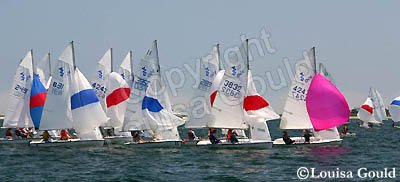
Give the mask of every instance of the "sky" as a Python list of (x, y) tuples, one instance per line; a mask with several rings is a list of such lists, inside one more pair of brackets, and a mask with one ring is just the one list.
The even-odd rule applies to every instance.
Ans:
[(69, 41), (74, 40), (77, 65), (89, 79), (93, 76), (96, 63), (108, 48), (112, 47), (114, 52), (114, 67), (118, 66), (128, 51), (132, 49), (134, 61), (139, 60), (150, 46), (153, 40), (158, 40), (160, 62), (162, 71), (183, 70), (185, 79), (183, 88), (177, 89), (177, 96), (172, 99), (175, 103), (187, 104), (192, 95), (194, 81), (183, 65), (194, 65), (197, 59), (208, 54), (214, 44), (220, 43), (222, 51), (239, 44), (244, 36), (261, 43), (263, 31), (268, 36), (269, 50), (266, 44), (262, 44), (265, 55), (257, 55), (257, 44), (250, 44), (250, 51), (256, 55), (250, 64), (254, 75), (264, 82), (265, 88), (259, 83), (260, 93), (267, 98), (276, 111), (281, 112), (287, 95), (291, 79), (285, 65), (293, 67), (295, 62), (301, 59), (303, 52), (315, 45), (317, 61), (322, 62), (333, 75), (337, 86), (345, 96), (351, 107), (357, 107), (364, 102), (371, 86), (379, 90), (387, 106), (393, 98), (400, 95), (400, 86), (397, 82), (400, 48), (400, 26), (398, 22), (400, 1), (336, 1), (332, 2), (310, 1), (244, 1), (232, 0), (210, 1), (160, 1), (156, 0), (142, 1), (107, 1), (99, 0), (43, 1), (5, 0), (0, 2), (0, 100), (4, 102), (0, 107), (0, 114), (4, 113), (9, 90), (19, 61), (30, 49), (34, 50), (35, 61), (40, 60), (46, 52), (51, 52), (53, 61), (57, 58)]

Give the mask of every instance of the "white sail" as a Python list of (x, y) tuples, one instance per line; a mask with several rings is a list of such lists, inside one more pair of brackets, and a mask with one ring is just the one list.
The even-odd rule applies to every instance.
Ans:
[(358, 120), (359, 118), (362, 122), (363, 120), (363, 125), (366, 126), (368, 125), (368, 122), (373, 123), (379, 123), (379, 122), (375, 120), (374, 114), (375, 110), (373, 104), (373, 102), (369, 96), (361, 106), (357, 114)]
[(77, 67), (74, 72), (71, 84), (71, 91), (72, 95), (70, 100), (73, 119), (73, 127), (77, 133), (80, 138), (86, 140), (90, 140), (103, 139), (98, 129), (99, 126), (107, 122), (107, 118), (96, 95), (89, 82)]
[(159, 63), (158, 59), (156, 46), (156, 42), (153, 41), (152, 48), (147, 51), (143, 59), (141, 59), (137, 65), (134, 65), (133, 70), (134, 78), (133, 83), (131, 87), (131, 93), (126, 112), (123, 125), (123, 131), (138, 130), (145, 130), (151, 128), (143, 121), (142, 108), (142, 102), (146, 92), (147, 87), (150, 83), (150, 77), (154, 74), (159, 74), (160, 70), (159, 69)]
[[(219, 54), (218, 45), (212, 48), (213, 49), (209, 56), (200, 59), (200, 82), (197, 88), (194, 93), (196, 101), (190, 109), (190, 119), (186, 122), (185, 127), (188, 128), (205, 128), (207, 124), (207, 118), (210, 113), (210, 108), (211, 104), (210, 101), (210, 97), (214, 80), (217, 74), (221, 68), (220, 67)], [(222, 75), (221, 78), (222, 80)]]
[(40, 80), (47, 90), (49, 88), (51, 81), (51, 74), (52, 74), (50, 58), (50, 53), (47, 53), (41, 60), (38, 64), (36, 68), (36, 71), (39, 76)]
[(64, 51), (56, 62), (53, 70), (51, 83), (47, 93), (46, 101), (44, 107), (43, 114), (40, 125), (40, 130), (62, 129), (69, 128), (73, 128), (73, 122), (71, 110), (71, 93), (70, 88), (73, 74), (74, 70), (73, 51), (73, 43), (71, 42), (65, 49)]
[(248, 68), (246, 56), (246, 47), (245, 42), (239, 49), (239, 51), (234, 55), (230, 55), (230, 58), (226, 62), (226, 69), (224, 74), (220, 85), (211, 109), (211, 115), (209, 120), (207, 124), (208, 127), (217, 128), (247, 129), (248, 127), (244, 120), (243, 101), (246, 93), (247, 83), (247, 79)]
[(395, 122), (399, 122), (400, 120), (400, 96), (398, 97), (396, 97), (391, 103), (389, 107), (389, 111), (391, 116), (391, 119)]
[(105, 100), (107, 89), (106, 84), (107, 86), (108, 77), (112, 70), (112, 50), (111, 48), (107, 50), (107, 51), (99, 61), (97, 64), (96, 68), (96, 72), (91, 82), (92, 84), (93, 89), (95, 92), (100, 101), (102, 107), (104, 111), (106, 110), (105, 101)]
[(261, 120), (265, 121), (279, 119), (280, 117), (273, 109), (267, 101), (257, 92), (256, 87), (254, 83), (251, 70), (249, 70), (248, 73), (248, 79), (246, 97), (245, 96), (244, 103), (245, 115), (248, 120)]
[(33, 127), (33, 123), (30, 114), (30, 109), (29, 105), (30, 101), (31, 88), (33, 76), (32, 61), (32, 51), (29, 51), (26, 55), (21, 61), (16, 71), (13, 82), (12, 88), (11, 88), (4, 121), (3, 123), (3, 127), (14, 128), (22, 128)]
[(118, 73), (125, 79), (127, 83), (131, 86), (134, 78), (133, 79), (132, 68), (133, 65), (132, 60), (132, 53), (130, 50), (122, 62), (119, 68)]
[(380, 94), (377, 90), (372, 87), (370, 89), (369, 97), (371, 98), (374, 108), (374, 114), (375, 120), (381, 123), (383, 120), (387, 120), (385, 106), (382, 98)]
[(127, 101), (129, 98), (130, 93), (130, 89), (128, 83), (123, 79), (121, 75), (115, 72), (111, 72), (113, 73), (110, 73), (107, 85), (108, 91), (106, 98), (107, 110), (107, 115), (110, 119), (107, 125), (110, 126), (114, 127), (115, 131), (120, 131), (122, 128), (122, 126), (127, 107)]
[(319, 140), (333, 140), (340, 139), (340, 135), (336, 127), (333, 128), (325, 130), (317, 131), (319, 132), (315, 131), (313, 133), (315, 138)]
[(315, 74), (315, 56), (315, 49), (313, 48), (308, 52), (308, 56), (304, 59), (296, 64), (295, 72), (295, 76), (292, 82), (289, 92), (288, 97), (285, 104), (284, 109), (281, 120), (280, 127), (282, 129), (308, 129), (313, 128), (306, 108), (306, 97), (308, 89)]

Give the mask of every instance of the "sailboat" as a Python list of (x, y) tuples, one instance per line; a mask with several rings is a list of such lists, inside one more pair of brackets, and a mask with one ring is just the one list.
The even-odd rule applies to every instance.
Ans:
[(132, 69), (134, 74), (134, 79), (131, 91), (131, 99), (128, 103), (128, 110), (125, 117), (123, 128), (126, 131), (141, 133), (141, 137), (139, 140), (126, 143), (127, 146), (138, 147), (171, 147), (180, 146), (182, 141), (179, 135), (177, 127), (184, 124), (184, 121), (179, 118), (172, 113), (171, 105), (166, 87), (161, 77), (160, 67), (158, 53), (157, 42), (155, 39), (151, 49), (149, 49), (144, 57), (136, 68), (136, 70)]
[(105, 142), (108, 144), (122, 144), (131, 140), (130, 133), (120, 132), (122, 128), (122, 124), (125, 114), (127, 105), (127, 101), (129, 98), (130, 92), (130, 88), (128, 84), (119, 73), (114, 72), (113, 69), (112, 48), (110, 48), (99, 61), (96, 68), (96, 73), (92, 81), (92, 85), (102, 107), (109, 119), (108, 122), (103, 125)]
[(48, 91), (46, 101), (44, 105), (43, 112), (39, 127), (41, 131), (50, 130), (74, 129), (78, 137), (76, 138), (65, 140), (61, 140), (57, 138), (52, 138), (48, 141), (40, 140), (35, 140), (30, 142), (30, 146), (36, 146), (40, 147), (45, 146), (100, 146), (104, 144), (104, 140), (101, 135), (99, 128), (100, 125), (107, 122), (107, 118), (91, 85), (77, 67), (75, 63), (74, 49), (73, 42), (70, 42), (59, 58), (54, 67), (51, 81), (51, 85)]
[[(207, 127), (207, 119), (211, 111), (210, 95), (212, 94), (213, 83), (218, 73), (220, 72), (222, 68), (220, 60), (219, 47), (219, 43), (213, 47), (211, 53), (207, 56), (200, 59), (200, 71), (199, 80), (200, 80), (199, 84), (194, 92), (195, 97), (193, 99), (189, 114), (189, 120), (185, 124), (185, 128), (190, 129), (201, 129)], [(188, 139), (184, 140), (184, 145), (194, 145), (198, 142), (199, 138), (198, 137), (191, 141)], [(222, 79), (223, 73), (220, 75), (218, 80)]]
[[(8, 106), (6, 111), (5, 118), (3, 124), (3, 128), (13, 128), (17, 129), (22, 128), (33, 128), (34, 126), (30, 113), (30, 100), (32, 84), (33, 76), (33, 54), (31, 49), (21, 61), (16, 71), (11, 89), (9, 95)], [(5, 138), (0, 140), (0, 144), (29, 144), (30, 139), (17, 139)]]
[[(321, 74), (317, 72), (316, 66), (315, 49), (314, 47), (307, 53), (307, 58), (303, 60), (297, 65), (295, 74), (296, 74), (292, 81), (288, 96), (281, 119), (280, 128), (285, 130), (290, 129), (313, 129), (314, 137), (310, 138), (310, 144), (316, 144), (342, 141), (336, 127), (342, 125), (348, 121), (350, 114), (349, 107), (344, 97), (331, 81)], [(289, 137), (295, 142), (292, 144), (304, 144), (305, 140), (304, 137)], [(280, 145), (285, 144), (282, 137), (274, 141), (274, 144)]]
[(393, 127), (400, 128), (399, 126), (395, 126), (395, 122), (399, 122), (400, 120), (400, 96), (393, 99), (393, 101), (391, 103), (389, 107), (389, 112), (391, 116), (391, 118), (393, 122)]
[(221, 139), (218, 143), (213, 144), (208, 140), (198, 141), (197, 146), (237, 148), (249, 147), (264, 148), (272, 147), (272, 141), (266, 121), (280, 118), (279, 115), (274, 112), (267, 101), (258, 93), (254, 84), (251, 71), (249, 68), (248, 45), (248, 40), (246, 40), (239, 49), (241, 52), (236, 54), (236, 60), (227, 60), (227, 66), (228, 70), (222, 70), (217, 73), (212, 85), (210, 98), (211, 112), (206, 126), (210, 128), (228, 129), (245, 130), (249, 130), (249, 137), (239, 138), (237, 142), (233, 143), (225, 139)]
[(380, 94), (375, 88), (371, 87), (370, 88), (369, 95), (365, 101), (361, 106), (357, 116), (362, 122), (360, 126), (368, 128), (372, 125), (383, 125), (382, 121), (387, 119), (385, 108), (385, 106), (383, 102), (383, 100)]

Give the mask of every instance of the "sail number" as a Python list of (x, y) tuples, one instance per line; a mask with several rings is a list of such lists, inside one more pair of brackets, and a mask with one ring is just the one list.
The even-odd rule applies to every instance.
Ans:
[(239, 98), (240, 94), (240, 93), (242, 86), (239, 85), (228, 80), (224, 80), (223, 86), (222, 89), (222, 93), (223, 93), (227, 96), (233, 96), (235, 98)]
[(213, 83), (208, 80), (204, 79), (202, 79), (198, 87), (198, 89), (205, 91), (207, 91), (211, 88), (212, 84)]
[(297, 100), (301, 100), (305, 101), (306, 99), (306, 89), (299, 86), (295, 86), (294, 88), (293, 86), (292, 93), (292, 97)]
[(57, 82), (55, 80), (52, 84), (53, 90), (52, 88), (52, 93), (55, 95), (62, 95), (63, 91), (64, 83), (60, 82)]
[(15, 88), (13, 89), (15, 90), (14, 93), (15, 96), (22, 96), (26, 94), (29, 90), (29, 89), (25, 87), (18, 84), (17, 84)]
[(96, 94), (99, 98), (105, 98), (105, 95), (107, 91), (107, 88), (106, 87), (101, 85), (97, 83), (93, 83), (92, 86)]

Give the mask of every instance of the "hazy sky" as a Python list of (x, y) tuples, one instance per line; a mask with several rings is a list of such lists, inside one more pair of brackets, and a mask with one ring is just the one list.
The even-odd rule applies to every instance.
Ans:
[[(289, 1), (176, 1), (102, 1), (98, 0), (88, 1), (30, 1), (2, 0), (0, 4), (0, 75), (0, 94), (3, 104), (0, 108), (0, 113), (4, 113), (5, 104), (18, 61), (32, 48), (37, 62), (46, 52), (50, 52), (55, 60), (69, 41), (74, 40), (77, 64), (85, 75), (90, 79), (97, 61), (110, 46), (114, 48), (115, 66), (119, 65), (128, 50), (133, 50), (134, 60), (141, 58), (154, 39), (158, 39), (160, 59), (162, 70), (177, 68), (185, 70), (183, 64), (194, 64), (196, 59), (207, 54), (215, 43), (220, 43), (222, 50), (241, 43), (241, 34), (261, 41), (261, 31), (264, 30), (270, 35), (269, 39), (275, 53), (258, 56), (251, 64), (253, 74), (262, 78), (269, 84), (266, 72), (270, 72), (274, 80), (279, 83), (278, 69), (282, 70), (286, 80), (290, 80), (286, 73), (283, 59), (287, 57), (292, 64), (302, 58), (302, 52), (313, 46), (317, 46), (317, 60), (325, 63), (327, 68), (334, 76), (338, 88), (344, 93), (351, 107), (359, 106), (368, 94), (369, 87), (373, 86), (381, 92), (387, 105), (393, 97), (400, 95), (400, 85), (397, 78), (400, 61), (400, 48), (399, 1)], [(288, 92), (288, 85), (274, 91), (269, 86), (266, 92), (262, 92), (277, 111), (281, 111)], [(183, 88), (179, 89), (179, 97), (173, 100), (185, 103), (191, 95), (192, 79), (187, 79)], [(257, 53), (254, 45), (252, 50)]]

